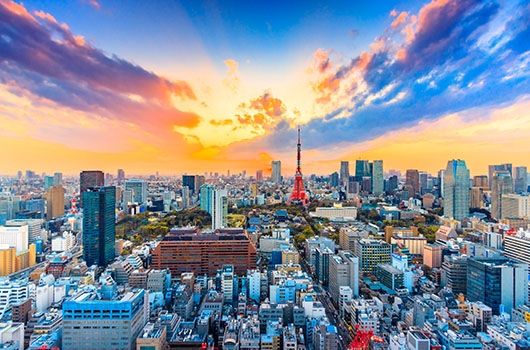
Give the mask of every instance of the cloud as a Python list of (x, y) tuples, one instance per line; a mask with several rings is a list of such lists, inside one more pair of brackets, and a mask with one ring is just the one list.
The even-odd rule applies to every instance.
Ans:
[[(0, 79), (4, 82), (9, 82), (30, 93), (81, 111), (95, 113), (110, 119), (119, 119), (153, 128), (155, 120), (168, 131), (172, 125), (196, 125), (200, 117), (192, 113), (183, 112), (174, 107), (174, 100), (195, 100), (196, 96), (190, 85), (183, 81), (171, 81), (117, 56), (109, 56), (91, 45), (81, 36), (73, 34), (67, 24), (60, 23), (50, 14), (40, 11), (31, 14), (23, 6), (10, 1), (0, 2)], [(129, 96), (137, 96), (136, 100)]]
[(97, 10), (100, 10), (101, 8), (101, 3), (97, 0), (84, 0), (85, 4), (86, 3), (93, 8)]
[(396, 13), (398, 12), (394, 10), (391, 12), (391, 16), (394, 17), (395, 17), (391, 25), (392, 28), (395, 29), (399, 27), (403, 24), (405, 23), (408, 18), (409, 15), (408, 12), (404, 11), (400, 13)]
[[(517, 11), (511, 11), (513, 26), (507, 25), (510, 30), (500, 31), (506, 38), (502, 40), (496, 37), (501, 54), (490, 55), (479, 44), (496, 23), (494, 19), (507, 10), (493, 1), (465, 0), (434, 0), (423, 6), (416, 14), (392, 11), (389, 29), (375, 39), (368, 49), (346, 63), (324, 71), (318, 71), (317, 78), (312, 85), (315, 92), (315, 102), (327, 109), (326, 114), (309, 122), (302, 130), (305, 146), (311, 148), (324, 147), (345, 142), (362, 142), (394, 130), (412, 126), (423, 120), (433, 120), (443, 115), (478, 106), (494, 105), (514, 100), (522, 93), (530, 91), (530, 82), (524, 78), (530, 75), (530, 55), (528, 51), (529, 41), (519, 41), (519, 34), (525, 35), (529, 22), (523, 17), (529, 13), (529, 6), (520, 3)], [(258, 141), (278, 151), (291, 146), (285, 143), (295, 138), (295, 129), (283, 127), (274, 131), (265, 139)], [(397, 38), (394, 29), (404, 28)], [(318, 50), (315, 57), (325, 57)]]
[(228, 59), (224, 61), (224, 63), (228, 70), (227, 74), (224, 80), (223, 81), (226, 86), (233, 92), (237, 92), (240, 83), (239, 70), (239, 62), (233, 59)]

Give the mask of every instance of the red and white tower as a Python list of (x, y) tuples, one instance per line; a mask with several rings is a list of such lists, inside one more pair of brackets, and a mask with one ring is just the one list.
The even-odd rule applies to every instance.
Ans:
[(301, 147), (300, 128), (298, 128), (298, 132), (297, 155), (297, 167), (295, 175), (294, 187), (289, 199), (289, 203), (299, 203), (305, 206), (309, 204), (309, 199), (304, 187), (303, 178), (301, 170)]

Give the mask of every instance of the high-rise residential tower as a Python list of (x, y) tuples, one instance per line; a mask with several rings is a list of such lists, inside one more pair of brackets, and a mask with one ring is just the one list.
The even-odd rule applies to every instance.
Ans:
[(384, 189), (384, 184), (383, 165), (383, 161), (381, 160), (375, 160), (373, 161), (372, 170), (372, 193), (375, 195), (380, 195), (383, 193)]
[(461, 220), (469, 215), (469, 209), (470, 201), (469, 196), (470, 174), (468, 169), (464, 160), (450, 160), (447, 165), (444, 176), (444, 191), (443, 195), (444, 203), (444, 216), (458, 220)]
[(281, 169), (281, 161), (279, 160), (273, 160), (271, 164), (272, 170), (271, 174), (271, 178), (272, 182), (276, 184), (280, 184), (282, 180)]
[(348, 185), (350, 175), (349, 168), (349, 162), (347, 161), (341, 161), (340, 166), (340, 171), (339, 178), (341, 186), (347, 187)]
[(211, 212), (210, 212), (212, 220), (212, 229), (219, 229), (227, 227), (228, 201), (227, 194), (227, 190), (223, 189), (214, 189), (211, 193), (212, 196), (211, 201)]

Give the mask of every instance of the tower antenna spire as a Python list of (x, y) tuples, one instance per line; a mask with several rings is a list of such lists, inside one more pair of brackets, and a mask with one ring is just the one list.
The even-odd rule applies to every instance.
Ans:
[(309, 203), (309, 198), (305, 190), (301, 168), (301, 133), (299, 125), (297, 131), (297, 166), (295, 176), (294, 186), (293, 191), (290, 196), (289, 201), (291, 203), (296, 202), (294, 203), (299, 203), (305, 206)]

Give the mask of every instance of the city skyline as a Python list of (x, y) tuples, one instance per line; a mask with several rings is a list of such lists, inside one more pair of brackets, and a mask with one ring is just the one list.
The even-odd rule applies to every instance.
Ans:
[(263, 170), (270, 176), (271, 160), (282, 160), (283, 176), (292, 176), (296, 167), (296, 126), (302, 127), (304, 175), (338, 172), (340, 160), (382, 159), (386, 169), (419, 169), (434, 173), (443, 168), (449, 159), (464, 159), (472, 175), (486, 174), (489, 164), (507, 163), (529, 166), (530, 96), (528, 43), (530, 7), (522, 1), (491, 2), (466, 0), (392, 1), (379, 4), (336, 2), (331, 5), (266, 3), (251, 6), (233, 2), (188, 3), (164, 2), (149, 4), (81, 0), (66, 3), (0, 1), (0, 135), (0, 145), (4, 150), (0, 164), (4, 174), (26, 169), (73, 174), (85, 169), (98, 169), (113, 173), (121, 167), (131, 174), (165, 174)]

